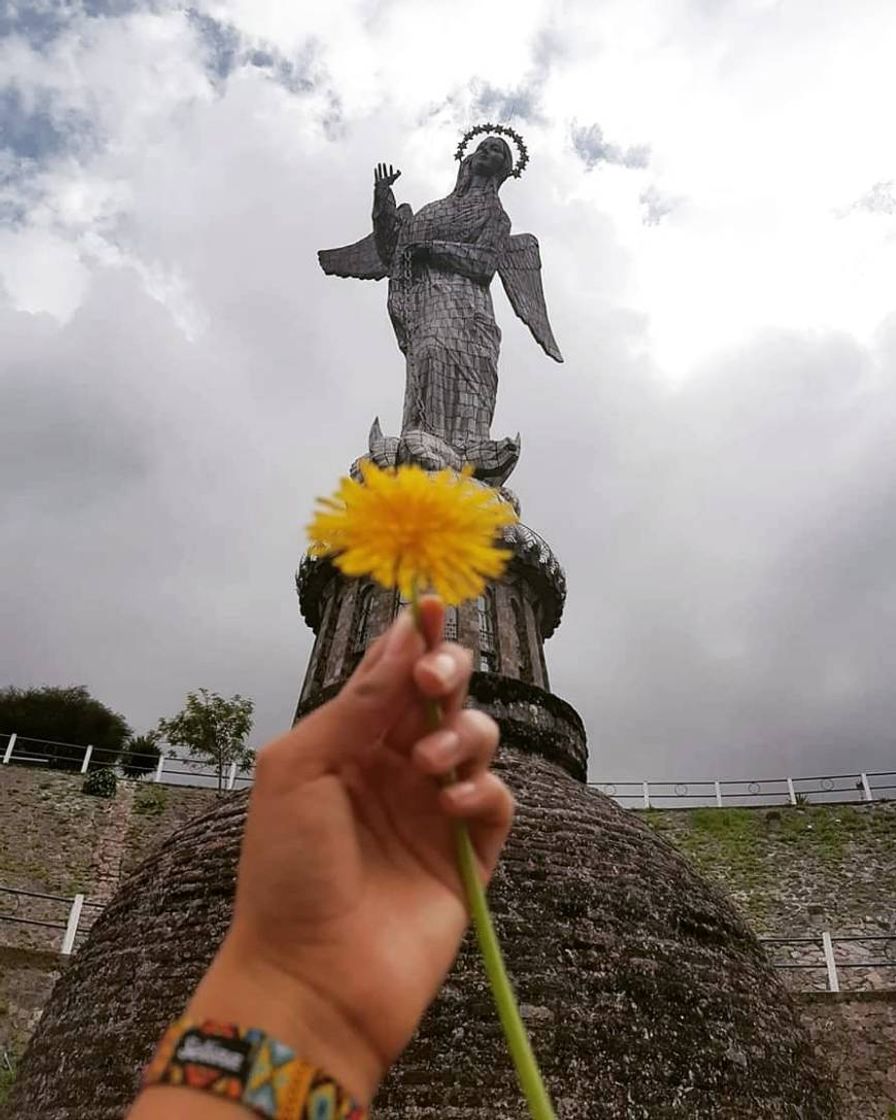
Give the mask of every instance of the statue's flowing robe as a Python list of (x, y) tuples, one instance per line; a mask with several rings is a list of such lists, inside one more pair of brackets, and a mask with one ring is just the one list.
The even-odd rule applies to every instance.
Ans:
[(397, 207), (391, 188), (374, 190), (373, 232), (353, 244), (319, 252), (320, 265), (328, 275), (390, 281), (388, 307), (400, 349), (406, 357), (406, 387), (401, 438), (384, 437), (377, 419), (370, 430), (370, 457), (382, 467), (413, 461), (430, 470), (471, 464), (477, 477), (500, 486), (512, 471), (519, 454), (519, 438), (492, 441), (489, 434), (497, 395), (497, 367), (501, 333), (496, 323), (489, 288), (497, 270), (513, 308), (548, 355), (558, 362), (563, 360), (549, 323), (542, 285), (539, 245), (533, 234), (510, 234), (510, 222), (494, 189), (469, 186), (425, 207), (415, 216), (407, 203)]
[[(400, 347), (406, 356), (406, 386), (402, 431), (425, 431), (440, 437), (457, 450), (488, 438), (497, 395), (497, 367), (501, 335), (495, 320), (489, 286), (508, 245), (511, 224), (496, 194), (484, 190), (453, 195), (425, 206), (413, 216), (407, 208), (397, 209), (391, 191), (377, 197), (373, 213), (375, 243), (381, 259), (390, 272), (388, 308)], [(426, 245), (422, 252), (413, 251), (420, 244)]]

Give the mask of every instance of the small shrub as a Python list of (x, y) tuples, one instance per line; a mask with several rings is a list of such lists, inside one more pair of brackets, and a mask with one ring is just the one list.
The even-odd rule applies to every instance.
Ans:
[(156, 785), (140, 788), (134, 802), (134, 812), (143, 815), (157, 816), (163, 813), (167, 804), (167, 791)]
[(156, 768), (161, 752), (158, 742), (158, 734), (152, 731), (140, 736), (132, 736), (128, 741), (121, 756), (120, 763), (122, 771), (126, 777), (138, 779), (152, 772)]
[(102, 768), (89, 773), (82, 786), (82, 792), (99, 797), (110, 798), (114, 797), (117, 789), (117, 780), (115, 772), (109, 768)]

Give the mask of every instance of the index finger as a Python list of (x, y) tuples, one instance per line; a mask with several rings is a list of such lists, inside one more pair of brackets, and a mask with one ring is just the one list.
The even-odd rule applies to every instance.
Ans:
[(447, 713), (458, 710), (465, 702), (473, 664), (472, 652), (455, 642), (443, 641), (445, 607), (437, 596), (428, 595), (421, 598), (419, 605), (418, 625), (423, 635), (426, 652), (413, 665), (413, 678), (416, 685), (425, 697), (438, 701), (443, 712)]
[(424, 637), (424, 642), (427, 649), (433, 649), (442, 639), (445, 616), (445, 610), (444, 605), (439, 597), (434, 595), (425, 595), (420, 598), (418, 606), (417, 620)]
[(363, 756), (415, 702), (419, 695), (412, 677), (413, 666), (424, 651), (423, 642), (409, 612), (403, 610), (381, 641), (372, 646), (358, 668), (336, 696), (304, 717), (289, 731), (259, 751), (256, 768), (257, 785), (277, 774), (282, 782), (287, 774), (294, 781), (307, 781), (338, 769), (347, 761)]

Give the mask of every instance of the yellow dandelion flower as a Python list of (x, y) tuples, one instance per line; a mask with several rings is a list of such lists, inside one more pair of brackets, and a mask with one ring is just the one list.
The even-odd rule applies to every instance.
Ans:
[(499, 529), (518, 520), (513, 509), (490, 488), (473, 482), (469, 466), (459, 474), (447, 469), (431, 474), (412, 464), (384, 471), (366, 460), (361, 465), (363, 482), (344, 477), (335, 496), (320, 499), (308, 530), (312, 556), (328, 556), (345, 575), (353, 577), (369, 576), (384, 587), (397, 587), (404, 598), (411, 599), (415, 591), (433, 590), (450, 606), (481, 594), (487, 580), (499, 578), (512, 554), (495, 543)]

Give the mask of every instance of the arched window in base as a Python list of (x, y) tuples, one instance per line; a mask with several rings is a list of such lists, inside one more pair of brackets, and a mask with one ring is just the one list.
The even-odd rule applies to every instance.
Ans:
[(369, 639), (369, 626), (373, 599), (374, 585), (369, 583), (362, 586), (357, 590), (350, 633), (350, 649), (346, 667), (348, 672), (352, 672), (364, 655)]
[(537, 648), (542, 676), (542, 688), (546, 691), (550, 691), (550, 684), (544, 650), (544, 642), (539, 629)]
[[(458, 639), (458, 611), (457, 607), (451, 606), (445, 606), (445, 612), (443, 634), (443, 640), (456, 642)], [(405, 607), (409, 605), (409, 600), (405, 600), (398, 592), (396, 592), (393, 610), (393, 618)]]
[(458, 638), (458, 612), (457, 607), (451, 606), (445, 608), (445, 615), (443, 633), (444, 640), (449, 641), (456, 642)]
[(511, 601), (516, 633), (520, 656), (519, 665), (520, 679), (527, 683), (534, 683), (533, 676), (533, 667), (530, 642), (528, 629), (523, 608), (519, 600), (515, 596)]
[(313, 690), (318, 691), (325, 682), (334, 633), (339, 604), (338, 596), (331, 592), (326, 604), (321, 621), (316, 643), (314, 667), (311, 685)]
[(490, 588), (486, 588), (485, 593), (477, 599), (477, 605), (479, 628), (479, 670), (486, 672), (496, 672), (498, 667), (497, 633), (494, 591)]

